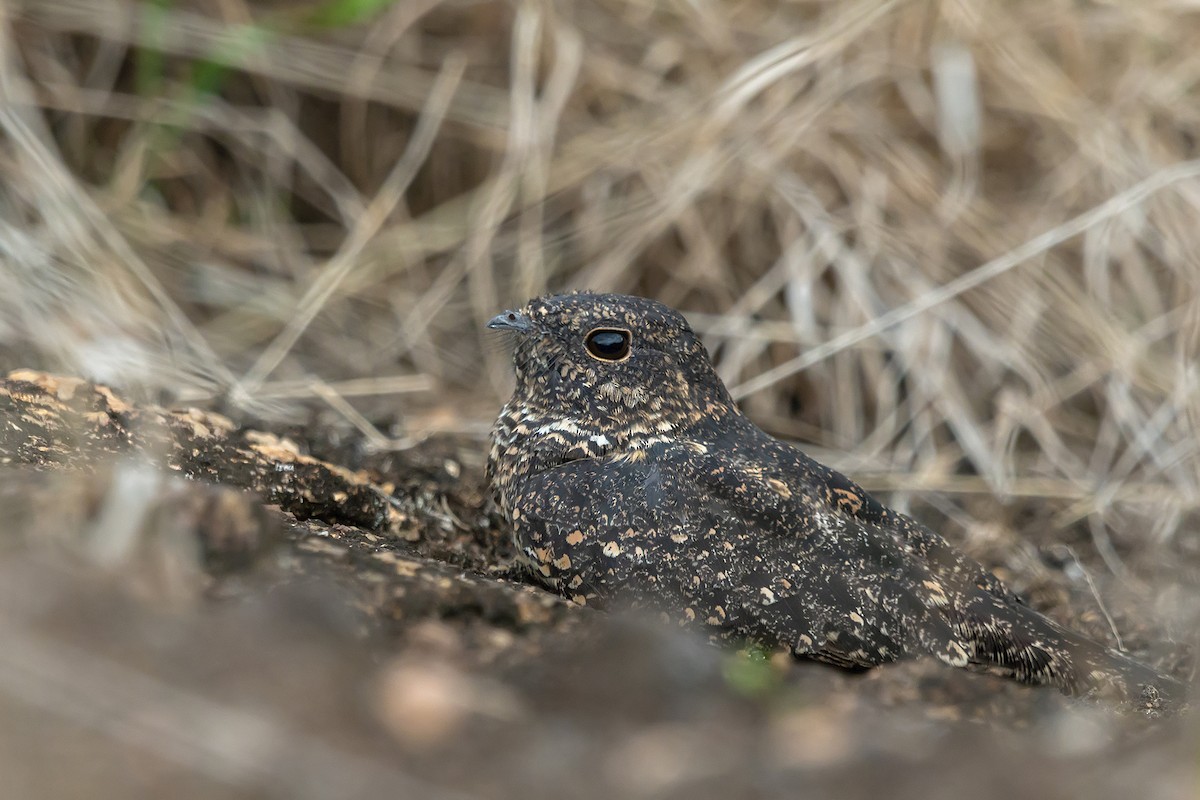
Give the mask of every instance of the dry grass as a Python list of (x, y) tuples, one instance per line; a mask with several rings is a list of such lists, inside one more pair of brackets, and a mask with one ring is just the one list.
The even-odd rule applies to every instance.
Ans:
[[(11, 364), (35, 364), (168, 391), (191, 401), (217, 396), (260, 410), (299, 400), (327, 406), (383, 446), (445, 428), (482, 432), (504, 388), (508, 366), (479, 330), (482, 320), (536, 292), (576, 287), (644, 293), (688, 311), (745, 407), (770, 430), (798, 438), (877, 488), (1033, 500), (1055, 515), (1042, 528), (1084, 525), (1113, 574), (1128, 579), (1127, 558), (1194, 538), (1200, 494), (1200, 199), (1199, 12), (1184, 3), (944, 2), (650, 3), (628, 0), (553, 3), (394, 2), (362, 24), (318, 25), (310, 11), (339, 3), (250, 3), (243, 0), (8, 0), (4, 8), (0, 94), (0, 341)], [(400, 430), (381, 433), (372, 424), (386, 409), (403, 411)]]

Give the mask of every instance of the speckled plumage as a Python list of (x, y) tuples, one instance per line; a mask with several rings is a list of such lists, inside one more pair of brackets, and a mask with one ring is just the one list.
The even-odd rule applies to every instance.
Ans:
[[(537, 299), (492, 321), (491, 327), (513, 330), (517, 388), (494, 426), (488, 473), (498, 504), (512, 525), (516, 543), (541, 582), (578, 602), (604, 607), (618, 602), (655, 609), (721, 637), (745, 638), (839, 666), (858, 669), (928, 653), (953, 666), (981, 668), (1074, 693), (1114, 687), (1128, 700), (1148, 705), (1180, 692), (1178, 684), (1137, 661), (1073, 633), (1024, 605), (1000, 580), (917, 522), (882, 505), (850, 480), (758, 429), (739, 411), (714, 371), (707, 353), (680, 314), (658, 303), (637, 297), (581, 293)], [(584, 347), (585, 337), (597, 328), (629, 331), (633, 343), (627, 358), (607, 362)]]

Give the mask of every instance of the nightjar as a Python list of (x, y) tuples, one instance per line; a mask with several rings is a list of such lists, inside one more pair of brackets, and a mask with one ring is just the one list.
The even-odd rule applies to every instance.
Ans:
[(621, 604), (652, 609), (716, 636), (747, 640), (853, 670), (928, 653), (950, 665), (1005, 674), (1026, 683), (1052, 685), (1072, 694), (1115, 690), (1126, 701), (1151, 708), (1174, 704), (1184, 694), (1181, 685), (1140, 662), (1070, 631), (1029, 607), (996, 577), (911, 518), (885, 507), (854, 482), (757, 428), (734, 404), (702, 345), (679, 313), (657, 302), (632, 296), (582, 293), (541, 298), (492, 319), (488, 327), (513, 333), (516, 389), (493, 428), (487, 473), (496, 499), (538, 581), (577, 602), (603, 607)]

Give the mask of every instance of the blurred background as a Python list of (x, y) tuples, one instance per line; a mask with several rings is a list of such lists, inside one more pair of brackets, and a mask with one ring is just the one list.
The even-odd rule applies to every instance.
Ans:
[[(369, 451), (404, 453), (449, 440), (466, 481), (478, 490), (488, 427), (512, 384), (507, 351), (481, 324), (534, 294), (580, 288), (645, 294), (681, 309), (702, 336), (734, 394), (760, 426), (803, 447), (966, 548), (1037, 604), (1097, 636), (1188, 677), (1200, 578), (1200, 54), (1200, 7), (1184, 2), (762, 0), (530, 0), (3, 0), (0, 4), (0, 366), (44, 369), (111, 383), (129, 397), (210, 408), (319, 439), (352, 438)], [(976, 789), (983, 764), (1000, 787), (1047, 742), (1099, 742), (1086, 755), (1108, 763), (1134, 733), (1087, 717), (1088, 735), (1057, 721), (1020, 745), (938, 786)], [(600, 795), (669, 796), (692, 778), (684, 753), (709, 751), (675, 728), (642, 744), (674, 766), (626, 786), (620, 752), (593, 788)], [(1162, 796), (1196, 796), (1196, 736), (1181, 722), (1169, 747), (1151, 736), (1128, 775), (1166, 774)], [(746, 753), (762, 737), (834, 729), (852, 767), (865, 751), (835, 702), (776, 728), (742, 708)], [(543, 753), (528, 774), (571, 784), (547, 765), (584, 756)], [(945, 740), (933, 740), (910, 764), (934, 763)], [(716, 667), (714, 682), (716, 696), (742, 698)], [(241, 798), (236, 771), (210, 779)], [(1103, 779), (1088, 792), (1127, 790)], [(29, 777), (28, 797), (51, 785)], [(806, 750), (788, 768), (812, 767)], [(747, 784), (767, 793), (790, 784)]]

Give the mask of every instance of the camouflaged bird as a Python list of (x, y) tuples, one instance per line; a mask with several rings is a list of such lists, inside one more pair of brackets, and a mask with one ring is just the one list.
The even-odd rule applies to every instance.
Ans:
[(1028, 683), (1052, 685), (1072, 694), (1113, 687), (1128, 701), (1152, 708), (1181, 693), (1181, 685), (1131, 658), (1075, 634), (1024, 605), (1000, 580), (917, 522), (884, 506), (850, 480), (757, 428), (740, 412), (712, 366), (707, 352), (680, 314), (657, 302), (630, 296), (584, 293), (542, 298), (493, 318), (488, 327), (513, 332), (516, 389), (494, 426), (487, 473), (495, 496), (538, 580), (576, 602), (605, 607), (617, 602), (660, 610), (718, 636), (748, 639), (841, 667), (859, 669), (929, 653), (948, 664), (998, 672)]

